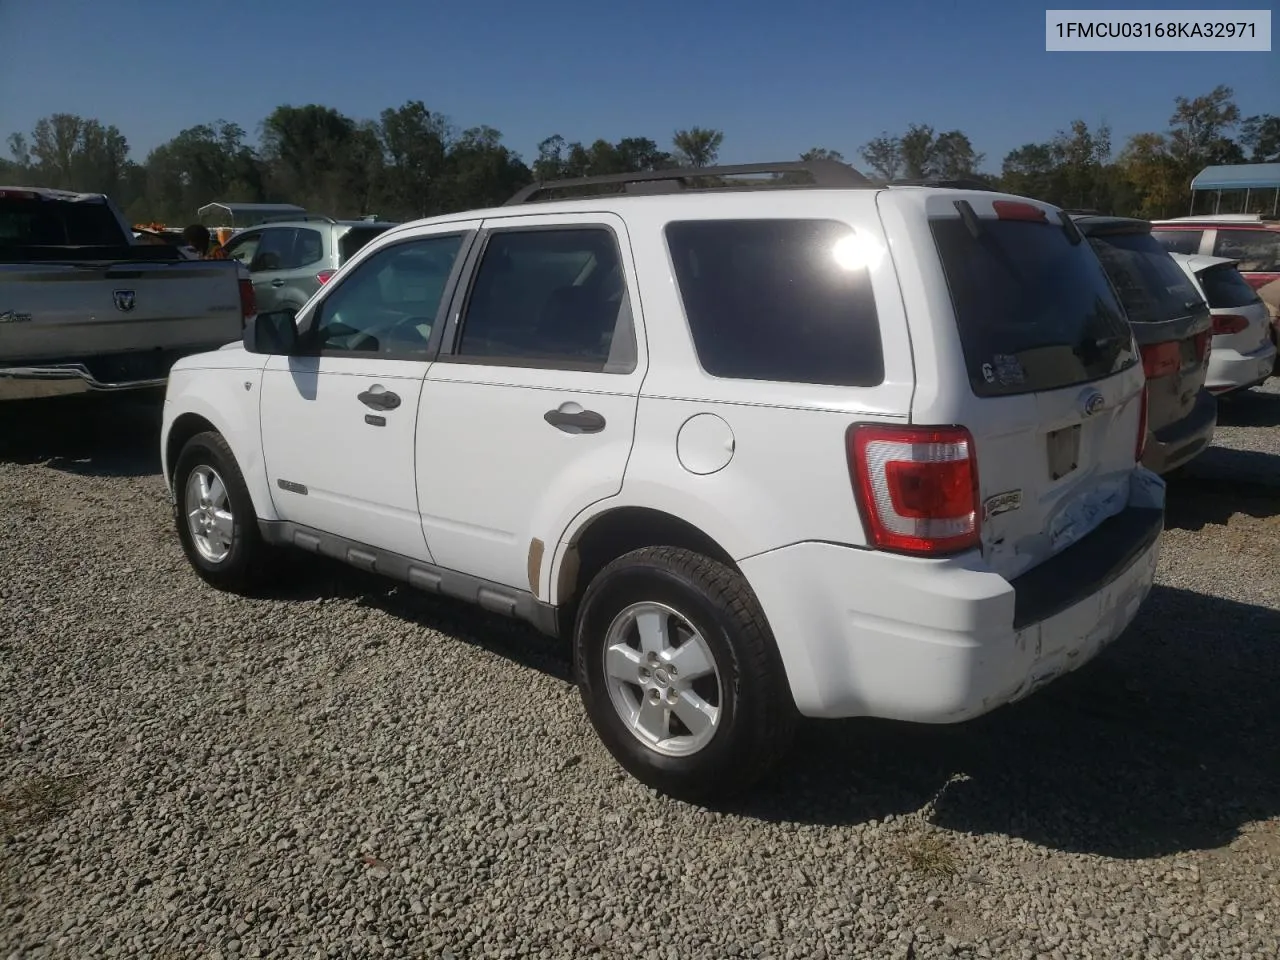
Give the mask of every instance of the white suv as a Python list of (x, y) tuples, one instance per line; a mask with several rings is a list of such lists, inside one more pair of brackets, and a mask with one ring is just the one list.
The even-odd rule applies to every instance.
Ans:
[[(161, 446), (182, 546), (199, 575), (221, 589), (250, 590), (273, 568), (278, 547), (299, 547), (516, 617), (570, 640), (586, 713), (616, 760), (641, 780), (678, 797), (704, 797), (747, 785), (784, 753), (798, 715), (956, 722), (985, 713), (1084, 663), (1127, 627), (1151, 587), (1163, 525), (1164, 483), (1137, 464), (1145, 432), (1143, 367), (1122, 307), (1093, 250), (1059, 209), (995, 192), (875, 184), (841, 163), (818, 162), (675, 171), (532, 186), (501, 208), (438, 217), (390, 229), (363, 248), (296, 316), (261, 315), (247, 325), (243, 343), (178, 362), (168, 381)], [(612, 192), (539, 202), (536, 196), (594, 189)], [(764, 187), (734, 178), (772, 173)]]

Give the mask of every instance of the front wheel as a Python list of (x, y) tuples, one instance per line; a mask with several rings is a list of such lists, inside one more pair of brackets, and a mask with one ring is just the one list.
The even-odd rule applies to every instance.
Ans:
[(269, 548), (262, 540), (257, 524), (256, 514), (241, 471), (225, 439), (217, 432), (205, 432), (192, 437), (183, 447), (174, 468), (175, 520), (183, 551), (196, 572), (207, 582), (220, 589), (236, 592), (243, 592), (265, 581)]
[(759, 604), (742, 575), (724, 564), (688, 550), (658, 546), (635, 551), (613, 561), (596, 576), (586, 590), (577, 617), (574, 640), (575, 668), (585, 708), (599, 736), (616, 760), (637, 779), (672, 796), (698, 801), (728, 795), (751, 784), (771, 768), (790, 743), (796, 716), (779, 656)]

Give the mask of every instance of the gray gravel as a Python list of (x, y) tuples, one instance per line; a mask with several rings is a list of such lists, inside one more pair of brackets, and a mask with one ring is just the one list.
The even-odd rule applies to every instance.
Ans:
[(780, 775), (736, 808), (712, 811), (661, 799), (622, 774), (595, 740), (569, 682), (565, 651), (521, 627), (312, 560), (291, 587), (267, 600), (238, 600), (203, 587), (179, 555), (157, 470), (154, 403), (47, 404), (0, 410), (0, 957), (644, 957), (970, 957), (1055, 958), (1276, 957), (1280, 932), (1280, 393), (1274, 388), (1225, 406), (1218, 445), (1171, 487), (1169, 532), (1158, 587), (1131, 632), (1091, 666), (1021, 703), (959, 728), (917, 728), (867, 721), (807, 725)]

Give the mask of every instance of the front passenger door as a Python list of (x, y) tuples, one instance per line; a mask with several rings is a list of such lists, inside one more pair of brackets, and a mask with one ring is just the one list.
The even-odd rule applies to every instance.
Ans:
[(466, 225), (451, 225), (446, 231), (412, 236), (368, 250), (298, 318), (303, 355), (270, 357), (263, 372), (261, 409), (263, 449), (274, 505), (282, 519), (415, 559), (431, 560), (419, 517), (414, 462), (415, 429), (422, 383), (441, 334), (437, 318), (473, 234)]

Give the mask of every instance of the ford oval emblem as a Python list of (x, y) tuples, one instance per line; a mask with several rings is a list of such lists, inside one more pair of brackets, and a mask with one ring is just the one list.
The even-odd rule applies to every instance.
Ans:
[(1104, 397), (1099, 391), (1092, 391), (1083, 399), (1083, 413), (1085, 417), (1092, 417), (1101, 411), (1104, 407), (1106, 402)]

